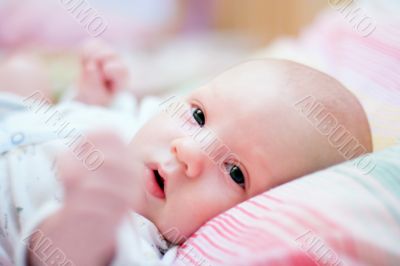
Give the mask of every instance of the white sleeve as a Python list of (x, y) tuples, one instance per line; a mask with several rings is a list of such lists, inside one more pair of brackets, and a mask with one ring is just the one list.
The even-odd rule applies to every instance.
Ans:
[[(15, 243), (15, 266), (27, 266), (27, 254), (29, 249), (31, 249), (29, 245), (29, 241), (33, 235), (40, 235), (42, 239), (41, 238), (39, 243), (45, 243), (46, 238), (40, 230), (36, 229), (45, 219), (55, 213), (60, 207), (60, 205), (53, 202), (48, 202), (50, 203), (45, 204), (42, 208), (38, 210), (36, 215), (23, 227), (21, 232)], [(51, 254), (47, 254), (47, 257), (51, 257)], [(32, 252), (35, 252), (35, 249), (32, 248)], [(44, 256), (41, 253), (40, 256)]]
[(1, 223), (4, 227), (5, 237), (1, 242), (1, 249), (6, 253), (9, 260), (13, 262), (13, 265), (26, 265), (27, 241), (31, 235), (35, 232), (35, 228), (47, 217), (53, 213), (59, 208), (62, 195), (62, 190), (53, 168), (53, 162), (50, 158), (49, 154), (40, 146), (32, 145), (22, 147), (18, 147), (2, 155), (0, 162), (0, 181), (1, 183), (0, 196), (2, 200), (0, 201)]

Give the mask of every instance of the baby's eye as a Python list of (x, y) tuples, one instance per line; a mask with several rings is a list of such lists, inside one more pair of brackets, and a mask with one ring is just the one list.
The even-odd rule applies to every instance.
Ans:
[(204, 126), (205, 122), (205, 116), (203, 112), (200, 108), (196, 107), (194, 107), (192, 112), (193, 117), (198, 124), (202, 127)]
[(243, 188), (245, 187), (245, 180), (244, 175), (239, 166), (232, 164), (227, 164), (227, 169), (228, 171), (230, 176), (234, 182)]

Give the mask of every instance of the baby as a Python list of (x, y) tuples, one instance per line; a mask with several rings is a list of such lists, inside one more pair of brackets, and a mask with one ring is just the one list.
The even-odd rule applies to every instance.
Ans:
[[(30, 237), (25, 241), (28, 252), (27, 262), (32, 265), (107, 265), (119, 259), (123, 235), (116, 239), (123, 220), (132, 211), (151, 221), (167, 241), (174, 244), (180, 244), (210, 219), (241, 202), (267, 190), (307, 174), (338, 163), (347, 159), (316, 127), (314, 122), (329, 114), (351, 134), (364, 149), (362, 153), (372, 151), (370, 130), (364, 111), (355, 97), (336, 80), (318, 71), (297, 63), (281, 60), (264, 59), (246, 62), (230, 69), (213, 79), (208, 84), (193, 91), (181, 101), (170, 97), (160, 105), (161, 110), (141, 127), (127, 146), (119, 137), (107, 132), (93, 134), (90, 138), (96, 148), (104, 154), (104, 161), (95, 171), (90, 171), (78, 160), (71, 155), (63, 155), (59, 164), (59, 174), (64, 186), (63, 205), (43, 215), (30, 231)], [(52, 245), (63, 252), (62, 264), (49, 264), (49, 260), (44, 261), (33, 247), (43, 240), (43, 236), (51, 240)], [(306, 117), (302, 110), (311, 106), (302, 104), (308, 96), (325, 108)], [(151, 264), (136, 259), (138, 265), (161, 265), (161, 259)], [(40, 238), (31, 233), (36, 229), (40, 231)], [(2, 164), (7, 164), (7, 160), (2, 160)], [(23, 169), (31, 172), (36, 169)], [(134, 253), (137, 258), (142, 254)], [(25, 228), (19, 228), (16, 234)], [(102, 98), (101, 104), (107, 101)]]

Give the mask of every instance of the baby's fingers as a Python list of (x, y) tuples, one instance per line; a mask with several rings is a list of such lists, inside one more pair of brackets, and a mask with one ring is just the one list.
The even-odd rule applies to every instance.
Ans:
[(104, 78), (100, 68), (94, 62), (90, 62), (82, 67), (82, 71), (79, 83), (79, 89), (80, 87), (79, 93), (77, 99), (86, 103), (91, 104), (107, 104), (110, 100), (109, 94), (104, 88), (103, 82)]
[(102, 75), (98, 66), (93, 62), (90, 62), (84, 66), (83, 69), (83, 73), (82, 73), (85, 77), (85, 81), (93, 86), (101, 86)]
[(98, 63), (98, 62), (106, 60), (111, 59), (117, 56), (117, 53), (109, 46), (104, 42), (96, 40), (97, 41), (89, 41), (84, 44), (82, 49), (81, 50), (80, 54), (82, 65), (85, 65), (90, 62)]
[(126, 66), (122, 60), (116, 58), (116, 59), (105, 61), (103, 64), (103, 72), (106, 83), (106, 88), (110, 90), (109, 93), (114, 93), (119, 90), (122, 90), (127, 84), (129, 73), (127, 66)]

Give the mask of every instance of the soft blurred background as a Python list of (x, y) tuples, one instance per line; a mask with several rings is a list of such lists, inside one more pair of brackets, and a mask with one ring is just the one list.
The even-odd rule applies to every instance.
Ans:
[(85, 26), (90, 19), (81, 24), (85, 11), (92, 8), (88, 13), (95, 12), (108, 27), (97, 38), (104, 39), (115, 47), (126, 53), (129, 58), (138, 90), (160, 91), (183, 85), (194, 78), (199, 79), (206, 78), (243, 59), (257, 49), (265, 46), (272, 41), (282, 36), (297, 36), (302, 28), (312, 22), (319, 11), (328, 5), (328, 1), (312, 0), (252, 0), (248, 1), (234, 0), (109, 0), (0, 0), (0, 51), (3, 58), (19, 53), (40, 55), (49, 68), (54, 86), (63, 88), (74, 79), (78, 70), (75, 51), (84, 40), (94, 37)]
[[(396, 123), (400, 104), (400, 17), (400, 1), (396, 0), (240, 0), (19, 0), (0, 0), (0, 90), (13, 90), (23, 94), (31, 79), (40, 79), (43, 85), (55, 99), (67, 89), (73, 85), (79, 71), (78, 49), (84, 40), (98, 38), (110, 43), (123, 54), (130, 66), (135, 90), (142, 93), (162, 94), (174, 90), (184, 91), (197, 86), (231, 65), (250, 58), (275, 57), (292, 59), (318, 68), (336, 77), (352, 90), (363, 102), (375, 132), (380, 138), (374, 141), (381, 147), (400, 139), (400, 123)], [(12, 88), (7, 87), (11, 78), (20, 82)], [(376, 123), (383, 117), (387, 119), (385, 123)]]

